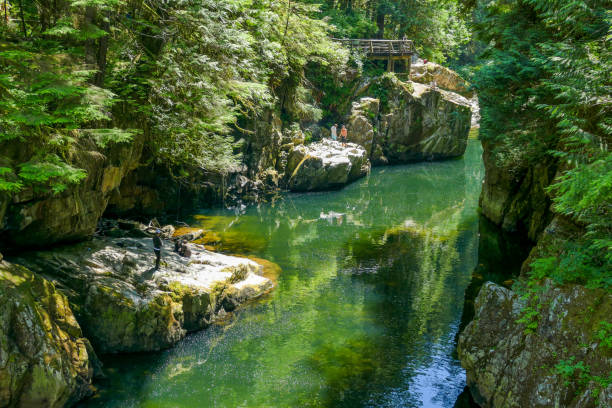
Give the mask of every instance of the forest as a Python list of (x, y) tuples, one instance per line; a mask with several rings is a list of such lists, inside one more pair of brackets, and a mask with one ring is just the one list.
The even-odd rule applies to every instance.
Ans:
[(608, 147), (612, 129), (610, 110), (610, 1), (564, 1), (539, 0), (481, 2), (445, 0), (393, 1), (329, 1), (319, 5), (312, 1), (205, 1), (35, 0), (3, 3), (0, 91), (1, 143), (23, 144), (32, 154), (12, 167), (0, 167), (0, 190), (10, 195), (27, 186), (59, 192), (87, 176), (65, 160), (80, 137), (93, 137), (99, 146), (128, 141), (136, 133), (146, 132), (151, 159), (173, 169), (177, 176), (190, 169), (204, 168), (223, 171), (239, 164), (241, 149), (250, 132), (240, 126), (276, 105), (283, 111), (285, 126), (320, 120), (325, 115), (320, 88), (338, 88), (327, 92), (336, 97), (351, 69), (364, 69), (361, 61), (352, 60), (346, 51), (330, 40), (330, 35), (345, 38), (409, 38), (414, 41), (421, 56), (457, 67), (465, 72), (479, 96), (483, 114), (480, 138), (494, 142), (501, 165), (516, 168), (553, 156), (563, 161), (562, 175), (550, 189), (557, 210), (585, 226), (584, 239), (563, 251), (557, 261), (547, 258), (538, 263), (538, 269), (553, 268), (559, 280), (586, 280), (597, 286), (610, 287), (611, 238), (610, 199), (612, 192), (612, 163)]
[[(0, 216), (11, 204), (41, 197), (59, 197), (83, 185), (89, 174), (76, 159), (82, 150), (101, 151), (113, 146), (144, 145), (139, 167), (161, 169), (170, 181), (185, 188), (201, 175), (219, 175), (225, 185), (228, 175), (252, 175), (253, 150), (261, 149), (260, 128), (278, 118), (281, 134), (302, 135), (305, 144), (320, 141), (333, 123), (347, 123), (357, 91), (375, 78), (390, 78), (383, 61), (373, 61), (342, 46), (336, 39), (410, 39), (416, 47), (415, 61), (424, 59), (456, 71), (470, 84), (469, 91), (477, 96), (481, 116), (478, 137), (485, 151), (485, 180), (480, 213), (534, 246), (511, 289), (525, 302), (519, 320), (527, 336), (544, 327), (547, 289), (577, 284), (606, 298), (612, 291), (612, 41), (612, 0), (0, 0)], [(590, 383), (598, 396), (612, 385), (612, 372), (604, 375), (585, 357), (565, 355), (550, 363), (552, 370), (581, 391)], [(612, 323), (609, 317), (598, 315), (589, 330), (606, 346), (607, 356), (612, 349)], [(498, 210), (485, 195), (499, 187), (517, 200), (507, 202), (498, 220), (487, 214)], [(385, 104), (391, 91), (378, 89), (381, 108), (371, 131), (378, 136)], [(11, 226), (0, 218), (0, 233)]]

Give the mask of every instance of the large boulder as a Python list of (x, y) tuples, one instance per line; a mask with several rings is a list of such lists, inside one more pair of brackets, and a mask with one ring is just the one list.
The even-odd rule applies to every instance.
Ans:
[(395, 77), (385, 79), (385, 86), (389, 87), (389, 94), (384, 112), (381, 116), (381, 123), (377, 143), (381, 145), (385, 157), (392, 163), (399, 163), (424, 160), (432, 160), (456, 157), (463, 155), (467, 146), (467, 140), (471, 124), (471, 108), (468, 100), (457, 94), (417, 83), (413, 83), (408, 86), (401, 83)]
[(462, 366), (466, 369), (467, 381), (475, 400), (483, 407), (582, 407), (612, 407), (612, 384), (605, 380), (612, 371), (612, 351), (610, 347), (610, 317), (612, 313), (612, 295), (604, 290), (590, 290), (578, 285), (555, 286), (548, 280), (538, 295), (540, 308), (525, 309), (529, 305), (519, 294), (489, 282), (483, 286), (475, 302), (475, 317), (459, 337), (458, 352)]
[(428, 85), (433, 82), (435, 82), (437, 86), (445, 90), (457, 93), (467, 98), (471, 98), (474, 96), (472, 90), (471, 92), (469, 83), (462, 78), (459, 74), (452, 70), (436, 63), (429, 62), (425, 64), (422, 63), (412, 64), (410, 72), (410, 77), (412, 81)]
[(354, 102), (348, 118), (348, 139), (364, 147), (373, 164), (401, 163), (457, 157), (464, 154), (471, 125), (471, 102), (458, 94), (421, 84), (400, 81), (394, 74), (386, 74), (375, 80), (362, 90), (362, 94), (379, 96), (380, 98), (362, 97), (358, 102)]
[[(99, 147), (93, 139), (81, 138), (68, 158), (71, 165), (87, 171), (87, 177), (78, 184), (68, 186), (66, 190), (60, 193), (45, 192), (35, 187), (28, 187), (13, 195), (0, 195), (0, 243), (7, 247), (42, 246), (59, 242), (80, 240), (93, 234), (99, 219), (104, 212), (112, 192), (119, 187), (125, 175), (138, 166), (143, 146), (143, 137), (135, 136), (133, 141), (128, 143), (116, 143), (104, 148)], [(18, 170), (18, 164), (29, 160), (34, 153), (20, 149), (21, 144), (11, 145), (5, 143), (0, 146), (0, 165)]]
[(98, 362), (89, 342), (83, 336), (66, 297), (57, 291), (52, 283), (34, 274), (24, 267), (0, 261), (0, 407), (63, 407), (75, 402), (91, 393), (91, 380)]
[(366, 150), (362, 147), (353, 143), (348, 143), (344, 146), (339, 142), (326, 139), (320, 142), (307, 145), (299, 145), (293, 148), (289, 156), (286, 169), (287, 187), (293, 191), (308, 191), (332, 189), (341, 187), (369, 173), (370, 164)]
[(35, 252), (14, 260), (54, 281), (59, 288), (66, 293), (84, 332), (98, 352), (105, 353), (150, 351), (163, 349), (171, 346), (183, 338), (186, 332), (201, 329), (247, 300), (261, 295), (272, 288), (272, 282), (262, 276), (262, 266), (250, 260), (211, 252), (195, 244), (190, 245), (193, 253), (190, 258), (184, 258), (168, 249), (163, 251), (162, 267), (155, 271), (152, 240), (144, 238), (97, 239), (47, 252)]
[(349, 141), (360, 145), (365, 148), (369, 158), (371, 154), (376, 130), (380, 103), (379, 99), (368, 97), (364, 97), (357, 102), (353, 102), (351, 112), (347, 123), (347, 127), (350, 131), (347, 138)]

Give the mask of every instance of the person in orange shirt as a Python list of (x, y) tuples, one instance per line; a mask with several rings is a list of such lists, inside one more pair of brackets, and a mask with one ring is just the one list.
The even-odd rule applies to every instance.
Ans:
[(342, 125), (341, 131), (340, 133), (342, 145), (344, 148), (346, 145), (348, 132), (346, 126), (344, 125)]

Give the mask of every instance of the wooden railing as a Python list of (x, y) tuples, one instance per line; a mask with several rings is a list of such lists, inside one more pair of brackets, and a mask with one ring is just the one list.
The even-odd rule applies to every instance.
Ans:
[(410, 40), (398, 40), (376, 39), (343, 39), (333, 38), (333, 40), (341, 43), (352, 50), (357, 50), (363, 52), (369, 57), (407, 57), (414, 54), (414, 43)]

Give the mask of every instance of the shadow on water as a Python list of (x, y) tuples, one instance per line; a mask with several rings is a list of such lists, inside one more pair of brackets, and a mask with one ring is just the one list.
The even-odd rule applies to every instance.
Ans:
[[(465, 291), (464, 304), (459, 327), (455, 340), (455, 344), (462, 331), (472, 320), (475, 314), (474, 303), (480, 289), (484, 283), (490, 281), (506, 287), (510, 288), (519, 275), (523, 261), (527, 258), (533, 244), (520, 235), (505, 232), (484, 217), (480, 215), (479, 224), (478, 263), (474, 270), (469, 284)], [(453, 408), (469, 408), (480, 407), (474, 400), (467, 385), (458, 397)], [(458, 358), (456, 348), (453, 353), (454, 358)]]
[(523, 262), (527, 257), (534, 244), (520, 235), (505, 232), (481, 215), (479, 219), (479, 239), (478, 262), (472, 274), (472, 278), (465, 292), (465, 300), (458, 335), (474, 316), (474, 302), (482, 285), (488, 281), (510, 288), (519, 274)]

